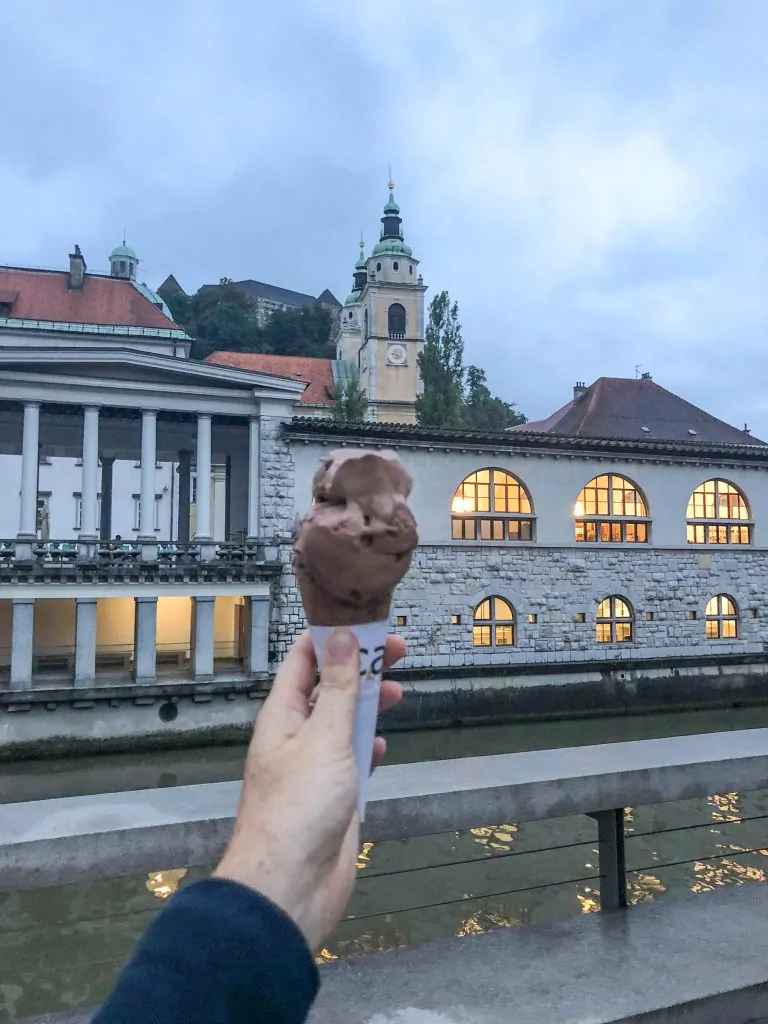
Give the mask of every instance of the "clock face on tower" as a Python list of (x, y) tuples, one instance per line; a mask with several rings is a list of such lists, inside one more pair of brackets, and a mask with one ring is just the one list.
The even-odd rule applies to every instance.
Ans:
[(404, 366), (407, 362), (407, 351), (405, 346), (400, 344), (393, 344), (388, 346), (387, 353), (387, 363), (396, 366)]

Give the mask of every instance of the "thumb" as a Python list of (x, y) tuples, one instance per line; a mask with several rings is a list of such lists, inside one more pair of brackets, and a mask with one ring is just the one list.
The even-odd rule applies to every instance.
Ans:
[(339, 745), (351, 745), (355, 709), (360, 683), (360, 661), (358, 640), (350, 629), (334, 629), (327, 640), (315, 707), (308, 724), (309, 728), (322, 731)]

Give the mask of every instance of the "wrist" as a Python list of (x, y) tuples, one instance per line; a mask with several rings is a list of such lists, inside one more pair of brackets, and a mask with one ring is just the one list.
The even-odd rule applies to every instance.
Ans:
[(277, 875), (269, 870), (254, 869), (253, 864), (259, 864), (261, 858), (253, 855), (242, 861), (236, 855), (232, 856), (227, 852), (212, 876), (235, 882), (260, 894), (282, 911), (293, 923), (304, 939), (313, 955), (322, 943), (322, 936), (315, 935), (315, 930), (311, 927), (305, 901), (299, 894), (299, 886), (295, 884), (295, 879), (288, 879)]

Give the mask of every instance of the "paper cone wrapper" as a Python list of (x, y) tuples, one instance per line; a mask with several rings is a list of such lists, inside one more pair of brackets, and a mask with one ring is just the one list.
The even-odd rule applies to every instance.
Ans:
[[(364, 821), (368, 785), (378, 713), (378, 708), (384, 661), (384, 645), (390, 628), (388, 619), (384, 621), (351, 625), (347, 627), (354, 633), (358, 641), (360, 652), (360, 689), (355, 711), (353, 735), (353, 747), (358, 777), (358, 807), (360, 823)], [(309, 624), (309, 630), (312, 638), (318, 665), (322, 672), (326, 641), (335, 627), (329, 626), (318, 626)]]

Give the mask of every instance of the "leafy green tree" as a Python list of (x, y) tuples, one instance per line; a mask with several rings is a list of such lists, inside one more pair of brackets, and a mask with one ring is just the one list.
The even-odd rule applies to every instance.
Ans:
[(476, 366), (469, 366), (466, 371), (466, 384), (464, 397), (465, 419), (466, 424), (470, 429), (486, 431), (500, 431), (515, 425), (526, 422), (526, 417), (514, 409), (514, 405), (505, 402), (501, 399), (492, 395), (487, 385), (486, 371)]
[(332, 394), (333, 401), (331, 415), (332, 419), (338, 422), (360, 422), (364, 420), (368, 405), (367, 396), (360, 386), (358, 380), (356, 378), (346, 381), (341, 381), (335, 385)]
[(423, 384), (423, 392), (416, 400), (417, 419), (420, 426), (459, 428), (464, 425), (464, 409), (463, 394), (464, 386), (463, 343), (456, 302), (452, 305), (447, 291), (443, 291), (434, 297), (429, 306), (429, 319), (425, 334), (425, 343), (418, 357), (418, 366)]
[(322, 358), (334, 358), (335, 354), (334, 344), (331, 338), (331, 314), (327, 309), (316, 303), (312, 306), (284, 310), (275, 312), (264, 327), (260, 329), (256, 340), (259, 347), (249, 350), (291, 356), (306, 356)]
[(212, 352), (219, 350), (239, 352), (260, 351), (255, 345), (259, 330), (252, 302), (245, 294), (236, 288), (230, 279), (222, 278), (217, 286), (202, 286), (190, 300), (192, 317), (189, 329), (193, 337), (192, 358), (203, 359)]

